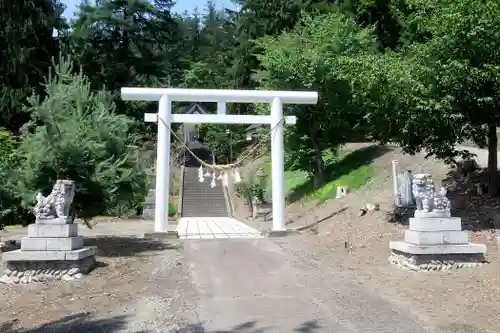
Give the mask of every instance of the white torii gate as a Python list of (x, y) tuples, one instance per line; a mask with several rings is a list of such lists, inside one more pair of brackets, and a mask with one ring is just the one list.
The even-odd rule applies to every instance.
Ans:
[[(173, 123), (183, 123), (244, 124), (271, 124), (272, 205), (272, 231), (279, 231), (286, 230), (285, 223), (284, 159), (283, 124), (296, 124), (296, 116), (283, 117), (283, 104), (316, 104), (318, 99), (318, 92), (290, 91), (268, 91), (188, 89), (123, 87), (121, 91), (122, 100), (145, 101), (159, 101), (158, 114), (145, 113), (145, 122), (157, 122), (159, 117), (162, 121), (158, 123), (156, 181), (155, 216), (155, 232), (168, 232), (168, 215), (171, 135), (167, 126)], [(185, 114), (172, 114), (172, 102), (217, 102), (218, 115)], [(271, 103), (271, 115), (227, 115), (225, 111), (225, 103)]]

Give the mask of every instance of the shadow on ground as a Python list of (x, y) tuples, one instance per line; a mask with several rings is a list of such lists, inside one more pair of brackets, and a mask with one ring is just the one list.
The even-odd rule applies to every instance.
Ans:
[(397, 223), (405, 226), (409, 225), (409, 219), (413, 217), (416, 209), (416, 206), (393, 206), (391, 211), (386, 212), (387, 221), (391, 223)]
[(462, 218), (463, 229), (478, 231), (499, 228), (500, 222), (500, 195), (492, 196), (488, 195), (488, 175), (487, 170), (476, 166), (470, 166), (466, 169), (460, 167), (455, 170), (450, 171), (442, 181), (443, 186), (447, 188), (447, 196), (451, 202), (451, 212), (453, 216)]
[[(0, 323), (0, 332), (5, 333), (68, 333), (115, 332), (125, 328), (127, 323), (126, 316), (118, 316), (106, 319), (93, 319), (88, 311), (77, 314), (68, 316), (63, 318), (43, 325), (37, 328), (29, 329), (21, 328), (17, 328), (17, 322)], [(147, 331), (137, 331), (133, 333), (147, 333)]]
[(178, 245), (159, 240), (124, 236), (126, 237), (116, 236), (99, 236), (95, 237), (85, 237), (85, 246), (97, 246), (98, 250), (98, 256), (105, 257), (127, 257), (138, 256), (144, 253), (150, 255), (151, 252), (167, 250), (173, 250), (178, 249)]
[[(350, 173), (355, 170), (365, 165), (372, 164), (373, 160), (385, 154), (391, 150), (387, 147), (382, 145), (372, 145), (367, 147), (361, 148), (351, 152), (342, 158), (326, 166), (324, 174), (325, 175), (324, 184), (339, 178)], [(295, 188), (290, 194), (287, 199), (288, 204), (298, 201), (304, 197), (313, 193), (316, 189), (314, 185), (314, 180), (311, 179), (303, 184)]]
[[(175, 333), (258, 333), (277, 332), (276, 328), (272, 327), (258, 327), (257, 321), (251, 321), (238, 325), (228, 330), (209, 331), (205, 329), (203, 324), (197, 324), (189, 325), (175, 331)], [(297, 328), (293, 330), (293, 332), (302, 333), (312, 333), (316, 332), (323, 327), (319, 324), (317, 320), (311, 320), (303, 323)]]
[[(311, 223), (301, 227), (297, 228), (298, 231), (304, 231), (302, 230), (312, 229), (316, 227), (317, 227), (317, 225), (333, 217), (347, 210), (349, 208), (346, 206), (323, 217)], [(293, 222), (293, 220), (289, 221), (285, 224), (289, 224)]]

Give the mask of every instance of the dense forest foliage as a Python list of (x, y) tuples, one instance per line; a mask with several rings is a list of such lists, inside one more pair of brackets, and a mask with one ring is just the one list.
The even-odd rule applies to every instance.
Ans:
[[(102, 0), (82, 3), (73, 20), (63, 18), (64, 5), (58, 0), (3, 0), (0, 12), (0, 75), (2, 79), (0, 98), (0, 221), (7, 224), (26, 215), (38, 189), (47, 190), (58, 177), (72, 177), (80, 190), (77, 204), (80, 217), (90, 217), (102, 213), (111, 205), (136, 205), (146, 192), (144, 167), (139, 156), (144, 143), (155, 139), (152, 131), (143, 122), (143, 114), (155, 110), (154, 103), (121, 102), (119, 91), (124, 86), (297, 90), (314, 90), (321, 94), (317, 106), (287, 106), (284, 113), (297, 115), (297, 125), (286, 129), (287, 168), (307, 171), (319, 187), (324, 176), (323, 153), (360, 136), (398, 144), (408, 153), (423, 151), (449, 162), (462, 153), (454, 147), (466, 139), (490, 150), (490, 194), (496, 194), (497, 137), (496, 129), (500, 121), (500, 3), (494, 1), (435, 0), (236, 0), (238, 11), (217, 8), (209, 1), (203, 9), (190, 13), (174, 13), (172, 0)], [(225, 126), (203, 125), (200, 138), (220, 155), (228, 155), (229, 149)], [(268, 112), (268, 106), (230, 105), (227, 111), (236, 115)], [(240, 128), (234, 128), (234, 136), (243, 135)], [(90, 207), (85, 202), (99, 203)]]

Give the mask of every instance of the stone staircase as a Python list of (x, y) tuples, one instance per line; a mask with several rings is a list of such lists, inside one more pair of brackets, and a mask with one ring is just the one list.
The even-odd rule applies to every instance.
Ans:
[(156, 184), (156, 176), (154, 172), (150, 171), (148, 174), (150, 184), (149, 185), (148, 194), (143, 205), (143, 207), (142, 216), (146, 218), (154, 218), (155, 214), (155, 210)]
[[(187, 153), (184, 159), (185, 166), (183, 174), (182, 195), (181, 217), (228, 217), (229, 213), (224, 194), (224, 189), (221, 181), (216, 180), (217, 185), (214, 189), (210, 187), (211, 177), (206, 177), (204, 182), (200, 183), (198, 179), (198, 170), (200, 163)], [(150, 187), (149, 192), (143, 207), (143, 216), (149, 218), (154, 218), (155, 210), (155, 189), (156, 177), (154, 172), (150, 172), (148, 175), (150, 179)], [(212, 157), (210, 152), (199, 143), (194, 143), (188, 147), (200, 158), (208, 163), (212, 163)]]
[(198, 179), (198, 167), (184, 167), (184, 173), (182, 193), (182, 206), (181, 217), (228, 217), (229, 215), (224, 194), (224, 189), (221, 181), (216, 180), (217, 187), (211, 188), (210, 183), (212, 179), (209, 177), (205, 177), (204, 183), (200, 183)]

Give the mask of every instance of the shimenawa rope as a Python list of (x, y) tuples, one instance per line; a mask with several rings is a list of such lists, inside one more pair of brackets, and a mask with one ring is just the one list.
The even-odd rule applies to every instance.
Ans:
[[(190, 153), (192, 157), (196, 160), (203, 166), (210, 169), (220, 171), (230, 170), (236, 168), (240, 167), (243, 163), (246, 160), (266, 141), (262, 140), (253, 147), (250, 151), (237, 161), (235, 163), (218, 165), (214, 164), (209, 164), (204, 161), (197, 156), (183, 141), (157, 113), (157, 119), (163, 123), (167, 127), (168, 131), (172, 134), (174, 138), (180, 142), (184, 149)], [(270, 133), (280, 124), (286, 119), (283, 117), (271, 128)], [(257, 158), (262, 156), (266, 153), (262, 153)]]

